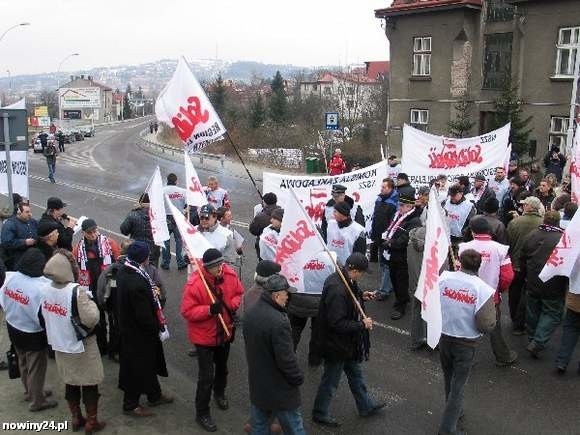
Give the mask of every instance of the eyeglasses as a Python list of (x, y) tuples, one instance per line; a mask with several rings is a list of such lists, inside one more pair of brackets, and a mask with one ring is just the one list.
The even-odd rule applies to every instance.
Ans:
[(200, 220), (209, 220), (210, 218), (210, 216), (200, 216)]

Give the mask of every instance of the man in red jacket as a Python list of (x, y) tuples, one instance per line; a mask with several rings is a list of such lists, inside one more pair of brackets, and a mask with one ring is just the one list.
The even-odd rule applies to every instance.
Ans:
[[(196, 346), (199, 368), (195, 403), (196, 409), (196, 420), (207, 432), (217, 432), (217, 427), (210, 414), (209, 404), (213, 388), (216, 404), (220, 409), (227, 410), (229, 406), (225, 393), (228, 372), (227, 365), (229, 350), (234, 334), (234, 314), (239, 307), (244, 290), (243, 286), (234, 270), (226, 264), (219, 250), (212, 248), (206, 251), (203, 256), (203, 266), (199, 272), (192, 274), (184, 288), (180, 314), (187, 320), (189, 339)], [(227, 331), (223, 327), (219, 314), (225, 324)], [(203, 284), (202, 273), (208, 288)], [(213, 295), (210, 299), (209, 291)]]
[(345, 172), (346, 168), (346, 164), (342, 156), (341, 149), (337, 148), (328, 164), (328, 171), (329, 175), (333, 176), (335, 175), (339, 175)]

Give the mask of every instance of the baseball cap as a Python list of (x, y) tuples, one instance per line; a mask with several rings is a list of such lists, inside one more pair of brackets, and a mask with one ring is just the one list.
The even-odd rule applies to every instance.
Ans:
[(212, 205), (208, 204), (206, 204), (201, 207), (199, 211), (199, 216), (207, 216), (211, 215), (215, 213), (215, 209)]

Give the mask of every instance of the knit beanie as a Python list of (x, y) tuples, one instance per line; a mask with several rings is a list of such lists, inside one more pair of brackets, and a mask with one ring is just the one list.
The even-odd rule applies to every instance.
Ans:
[(346, 217), (350, 216), (351, 207), (350, 206), (346, 201), (341, 201), (343, 202), (335, 203), (334, 208), (337, 212)]
[(204, 268), (208, 269), (216, 266), (223, 263), (224, 259), (220, 251), (214, 248), (210, 248), (204, 252), (203, 257), (203, 264)]
[(140, 264), (144, 262), (149, 256), (149, 250), (150, 252), (149, 246), (146, 242), (140, 241), (134, 241), (127, 249), (127, 255), (128, 259), (136, 262)]
[(21, 257), (16, 266), (16, 270), (21, 273), (30, 277), (39, 277), (43, 276), (43, 272), (46, 261), (45, 257), (39, 249), (35, 248), (29, 248)]

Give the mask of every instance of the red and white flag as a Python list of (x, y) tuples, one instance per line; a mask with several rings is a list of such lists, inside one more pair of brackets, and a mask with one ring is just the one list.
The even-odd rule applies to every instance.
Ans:
[(573, 140), (571, 154), (570, 168), (571, 188), (571, 192), (572, 202), (579, 203), (580, 199), (580, 124), (576, 124), (576, 131)]
[(545, 282), (555, 276), (565, 276), (570, 277), (570, 293), (580, 294), (579, 270), (580, 254), (580, 213), (577, 212), (569, 223), (560, 240), (552, 252), (539, 276), (540, 279)]
[(225, 134), (226, 130), (204, 91), (193, 74), (184, 57), (180, 57), (176, 69), (171, 79), (158, 96), (155, 106), (155, 112), (158, 120), (167, 124), (174, 128), (185, 144), (186, 151), (191, 154), (199, 151), (212, 142), (218, 139)]
[(201, 259), (205, 251), (213, 247), (199, 231), (189, 223), (184, 215), (174, 206), (166, 195), (165, 200), (174, 218), (175, 222), (183, 241), (188, 254), (189, 258)]
[(204, 192), (202, 185), (195, 169), (191, 161), (189, 154), (184, 153), (185, 170), (186, 178), (186, 201), (188, 205), (193, 206), (200, 207), (208, 203), (206, 194)]
[(164, 242), (170, 238), (166, 218), (166, 214), (163, 197), (163, 186), (159, 167), (157, 166), (146, 190), (148, 194), (150, 202), (149, 213), (150, 221), (154, 243), (160, 247), (164, 247)]
[(428, 212), (426, 227), (425, 247), (417, 289), (414, 296), (422, 303), (421, 315), (427, 324), (427, 343), (433, 349), (438, 345), (442, 330), (442, 318), (439, 285), (439, 273), (442, 267), (447, 260), (450, 244), (446, 217), (439, 201), (436, 189), (432, 188), (429, 195)]
[[(278, 241), (276, 257), (275, 261), (282, 266), (281, 274), (286, 277), (290, 284), (297, 288), (298, 292), (305, 292), (304, 275), (304, 268), (312, 259), (321, 255), (326, 251), (325, 245), (314, 224), (299, 201), (294, 191), (290, 190), (290, 194), (286, 203), (282, 224)], [(333, 262), (329, 257), (328, 261)]]

